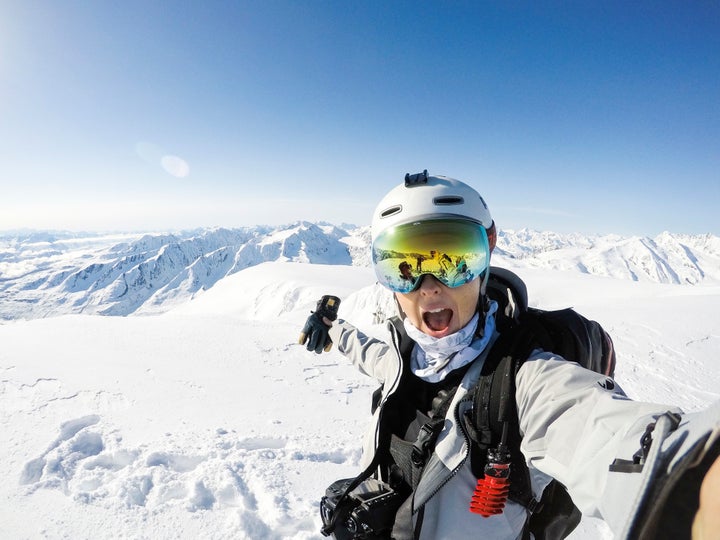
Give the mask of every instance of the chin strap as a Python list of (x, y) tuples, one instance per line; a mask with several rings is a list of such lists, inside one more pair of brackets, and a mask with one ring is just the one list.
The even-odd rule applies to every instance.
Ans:
[(478, 324), (478, 336), (483, 337), (485, 325), (485, 318), (487, 315), (489, 308), (489, 304), (490, 300), (486, 293), (490, 274), (490, 267), (488, 267), (484, 273), (480, 285), (480, 291), (476, 311), (482, 315), (482, 319)]
[(488, 267), (485, 271), (483, 276), (482, 277), (480, 289), (480, 296), (481, 298), (485, 296), (486, 295), (487, 285), (489, 280), (490, 272), (491, 271), (489, 265)]
[(396, 293), (393, 293), (393, 297), (397, 312), (398, 317), (403, 321), (407, 317), (402, 309), (397, 297)]
[(490, 306), (490, 300), (481, 288), (481, 292), (479, 296), (477, 305), (476, 312), (480, 314), (480, 319), (478, 322), (476, 333), (476, 336), (481, 338), (484, 337), (484, 333), (486, 324), (487, 313), (488, 314)]

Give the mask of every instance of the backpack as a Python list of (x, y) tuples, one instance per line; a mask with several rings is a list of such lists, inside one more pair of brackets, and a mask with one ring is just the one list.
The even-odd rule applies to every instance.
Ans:
[[(489, 456), (501, 448), (509, 461), (509, 499), (526, 507), (530, 515), (524, 533), (526, 539), (533, 533), (535, 540), (552, 540), (564, 538), (580, 523), (581, 514), (565, 489), (557, 480), (551, 480), (538, 502), (532, 496), (529, 471), (519, 447), (521, 440), (515, 400), (515, 374), (536, 348), (551, 352), (610, 378), (614, 375), (616, 359), (612, 340), (599, 323), (589, 320), (570, 308), (548, 311), (529, 307), (527, 289), (523, 281), (510, 270), (492, 266), (487, 284), (486, 297), (498, 303), (496, 327), (500, 335), (489, 351), (477, 383), (469, 392), (472, 396), (473, 406), (461, 420), (470, 438), (470, 457), (472, 470), (477, 479), (484, 479)], [(456, 387), (446, 391), (433, 408), (430, 420), (420, 428), (417, 440), (413, 443), (403, 443), (403, 448), (394, 447), (395, 442), (380, 445), (370, 465), (354, 479), (343, 479), (330, 486), (321, 503), (321, 513), (324, 525), (322, 532), (342, 540), (353, 538), (387, 538), (387, 532), (373, 536), (367, 532), (361, 536), (334, 530), (351, 510), (340, 508), (348, 505), (359, 522), (359, 514), (369, 515), (368, 502), (356, 492), (389, 455), (406, 468), (416, 468), (411, 487), (414, 491), (425, 463), (433, 450)], [(392, 500), (390, 515), (377, 530), (387, 531), (392, 525), (395, 513), (405, 512), (404, 521), (409, 519), (407, 504), (400, 506), (405, 496), (391, 498), (390, 490), (374, 493), (369, 506), (384, 507), (387, 500)], [(382, 390), (380, 386), (372, 396), (372, 413), (379, 405)], [(381, 506), (374, 501), (384, 501)], [(409, 371), (402, 376), (407, 378)]]

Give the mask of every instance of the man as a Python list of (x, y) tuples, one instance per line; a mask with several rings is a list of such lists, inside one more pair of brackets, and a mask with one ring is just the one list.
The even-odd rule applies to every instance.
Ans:
[[(382, 382), (382, 394), (364, 447), (364, 460), (377, 478), (395, 494), (391, 538), (450, 539), (462, 538), (527, 539), (529, 507), (506, 499), (502, 481), (488, 504), (472, 468), (466, 419), (473, 402), (468, 397), (498, 336), (495, 323), (498, 305), (487, 296), (491, 252), (495, 243), (495, 225), (483, 198), (467, 184), (442, 176), (430, 176), (426, 173), (406, 176), (406, 182), (389, 192), (376, 209), (372, 225), (372, 255), (378, 282), (394, 292), (400, 317), (389, 323), (390, 343), (369, 338), (346, 321), (310, 316), (303, 332), (309, 350), (320, 352), (331, 342), (363, 372)], [(617, 533), (630, 516), (626, 515), (634, 491), (640, 490), (636, 474), (608, 471), (615, 458), (632, 458), (649, 425), (670, 425), (676, 431), (678, 419), (661, 422), (659, 418), (681, 419), (681, 411), (671, 405), (634, 402), (615, 384), (607, 384), (607, 377), (555, 356), (552, 351), (536, 350), (522, 363), (515, 377), (515, 397), (521, 440), (520, 449), (530, 471), (531, 500), (538, 501), (553, 478), (565, 486), (582, 514), (604, 518)], [(416, 451), (428, 421), (437, 416), (443, 421), (429, 454), (418, 463)], [(703, 503), (695, 528), (708, 535), (715, 489), (703, 487)], [(444, 267), (430, 264), (434, 253), (446, 253), (451, 260), (462, 260), (464, 271), (450, 279)], [(410, 282), (397, 273), (399, 263), (424, 257), (423, 272)], [(654, 443), (659, 453), (663, 439)]]

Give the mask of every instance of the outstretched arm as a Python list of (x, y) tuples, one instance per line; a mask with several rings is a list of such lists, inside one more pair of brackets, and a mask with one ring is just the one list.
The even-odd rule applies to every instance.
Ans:
[(383, 341), (368, 336), (347, 322), (339, 319), (331, 328), (329, 332), (332, 341), (337, 344), (338, 351), (345, 355), (361, 372), (383, 382), (390, 378), (395, 378), (399, 372), (399, 360), (393, 348)]

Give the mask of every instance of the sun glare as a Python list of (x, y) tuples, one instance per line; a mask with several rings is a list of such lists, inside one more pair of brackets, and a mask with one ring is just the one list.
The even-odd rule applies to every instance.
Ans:
[(190, 171), (189, 166), (185, 160), (177, 156), (170, 155), (166, 155), (161, 158), (161, 164), (164, 170), (170, 174), (178, 178), (184, 178), (188, 176)]

